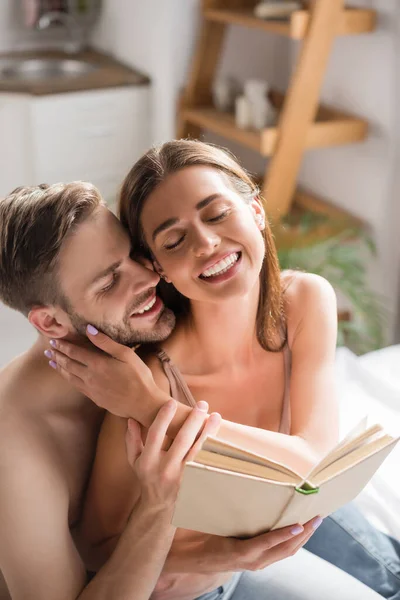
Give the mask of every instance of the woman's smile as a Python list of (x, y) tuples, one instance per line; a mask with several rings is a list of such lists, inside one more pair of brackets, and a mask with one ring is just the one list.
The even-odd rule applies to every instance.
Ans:
[(231, 252), (223, 258), (216, 261), (213, 261), (211, 266), (206, 268), (199, 276), (199, 278), (207, 283), (217, 283), (225, 281), (235, 276), (239, 271), (241, 264), (242, 252)]

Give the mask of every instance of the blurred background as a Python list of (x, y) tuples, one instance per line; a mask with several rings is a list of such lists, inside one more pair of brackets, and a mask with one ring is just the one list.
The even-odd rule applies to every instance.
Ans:
[[(311, 30), (312, 2), (300, 2), (297, 11), (278, 20), (255, 22), (254, 9), (258, 2), (180, 0), (0, 0), (0, 198), (21, 185), (77, 180), (93, 181), (113, 208), (119, 184), (132, 165), (149, 146), (178, 136), (177, 117), (184, 122), (181, 131), (196, 131), (203, 138), (231, 149), (255, 176), (266, 176), (284, 138), (290, 162), (290, 132), (283, 133), (280, 111), (269, 132), (277, 136), (269, 152), (261, 151), (263, 131), (239, 130), (231, 116), (215, 117), (215, 112), (184, 112), (204, 103), (211, 104), (217, 81), (221, 88), (232, 77), (240, 90), (248, 79), (266, 80), (269, 89), (287, 93), (299, 78), (299, 61)], [(342, 34), (334, 37), (318, 94), (322, 104), (358, 118), (343, 124), (344, 117), (324, 117), (308, 148), (302, 148), (298, 169), (292, 169), (297, 189), (313, 191), (301, 197), (275, 223), (282, 267), (300, 267), (328, 276), (337, 290), (340, 303), (340, 342), (359, 353), (400, 342), (400, 51), (400, 3), (396, 0), (353, 0), (350, 6), (365, 11), (344, 13)], [(0, 305), (0, 367), (35, 340), (35, 332), (23, 317)], [(223, 37), (213, 56), (199, 42), (210, 19)], [(212, 74), (212, 84), (196, 73), (195, 61)], [(314, 27), (314, 41), (326, 34)], [(268, 180), (262, 188), (268, 204)], [(305, 25), (300, 35), (295, 28), (298, 23)]]

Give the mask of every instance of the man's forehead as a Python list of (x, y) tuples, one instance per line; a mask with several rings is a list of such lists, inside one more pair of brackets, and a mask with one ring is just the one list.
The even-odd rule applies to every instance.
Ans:
[(61, 285), (65, 279), (68, 285), (88, 286), (97, 275), (129, 253), (130, 243), (128, 235), (114, 214), (104, 206), (98, 208), (95, 212), (77, 227), (75, 232), (64, 243), (59, 256), (59, 275), (61, 279)]

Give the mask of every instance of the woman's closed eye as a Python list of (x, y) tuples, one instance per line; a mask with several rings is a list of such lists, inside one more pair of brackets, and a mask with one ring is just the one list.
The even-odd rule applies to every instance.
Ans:
[(165, 243), (164, 242), (164, 246), (163, 246), (165, 250), (172, 250), (176, 248), (182, 243), (186, 236), (187, 235), (182, 235), (180, 238), (173, 242)]
[[(182, 244), (186, 237), (186, 232), (177, 239), (173, 241), (168, 241), (163, 244), (163, 248), (168, 251), (169, 250), (173, 250), (177, 248)], [(204, 222), (212, 223), (216, 223), (222, 220), (230, 214), (230, 209), (226, 209), (221, 212), (215, 216), (206, 218)]]
[(231, 210), (227, 209), (217, 215), (217, 216), (210, 218), (207, 219), (208, 222), (217, 222), (221, 220), (227, 216), (231, 212), (229, 211)]

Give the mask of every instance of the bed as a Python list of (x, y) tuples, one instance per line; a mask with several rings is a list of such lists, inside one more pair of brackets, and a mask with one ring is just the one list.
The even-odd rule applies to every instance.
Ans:
[[(392, 434), (400, 435), (400, 345), (392, 346), (358, 357), (346, 348), (338, 348), (336, 362), (338, 393), (340, 404), (340, 428), (342, 436), (367, 413), (371, 422), (380, 422)], [(354, 502), (370, 522), (382, 531), (400, 539), (400, 442), (386, 460), (368, 485)]]

